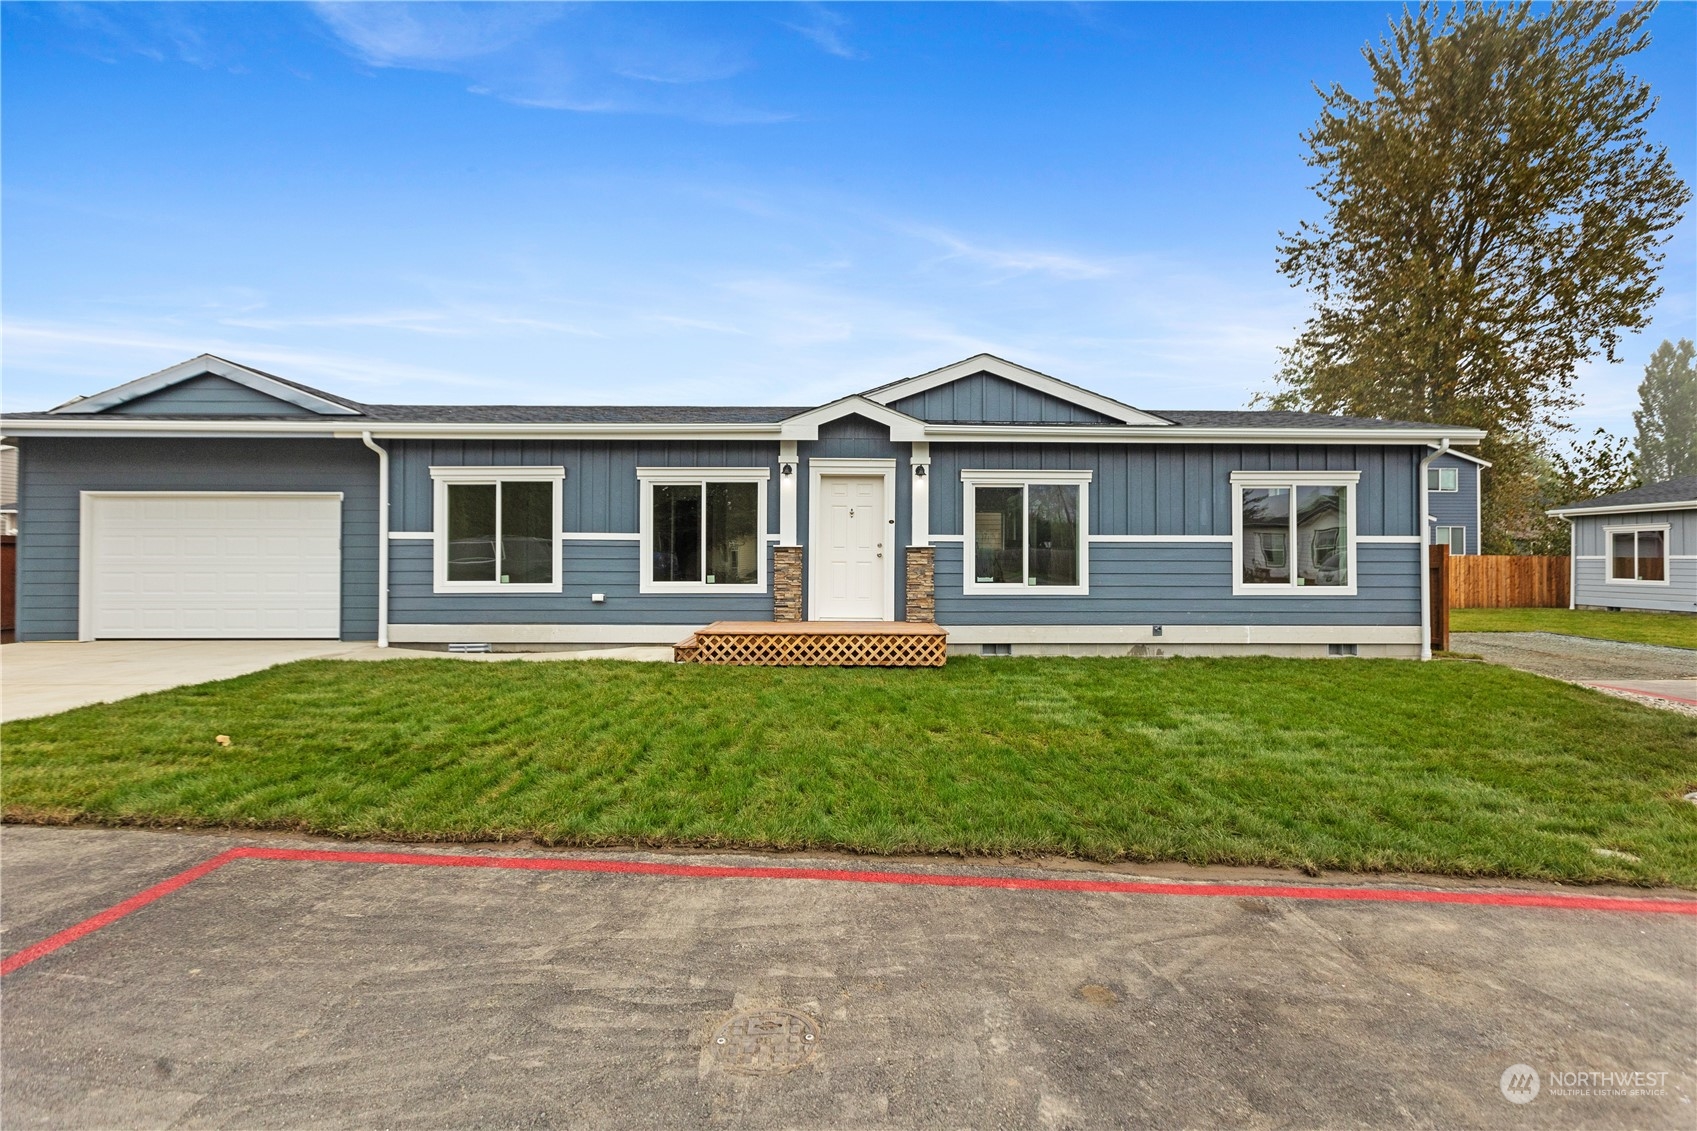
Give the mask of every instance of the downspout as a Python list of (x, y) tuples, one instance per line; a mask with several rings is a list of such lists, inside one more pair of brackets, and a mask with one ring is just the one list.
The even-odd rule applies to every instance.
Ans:
[(1438, 447), (1420, 461), (1417, 476), (1420, 507), (1419, 533), (1421, 546), (1420, 559), (1420, 596), (1421, 620), (1420, 660), (1431, 660), (1431, 619), (1432, 615), (1430, 583), (1430, 494), (1428, 488), (1427, 470), (1431, 462), (1448, 451), (1451, 441), (1446, 437), (1439, 441)]
[(377, 598), (377, 647), (385, 648), (389, 647), (389, 506), (390, 484), (388, 451), (373, 440), (370, 430), (361, 433), (363, 444), (377, 454), (379, 479), (377, 568), (379, 576)]
[(1569, 525), (1570, 535), (1570, 599), (1568, 608), (1572, 610), (1576, 608), (1577, 578), (1577, 547), (1576, 543), (1577, 523), (1575, 519), (1566, 515), (1561, 515), (1562, 519)]

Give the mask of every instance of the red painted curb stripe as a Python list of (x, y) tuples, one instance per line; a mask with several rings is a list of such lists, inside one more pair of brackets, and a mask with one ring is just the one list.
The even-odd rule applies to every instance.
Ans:
[(6, 958), (0, 965), (1, 977), (101, 928), (237, 859), (667, 876), (684, 878), (800, 880), (940, 887), (1206, 897), (1251, 897), (1331, 901), (1443, 904), (1697, 915), (1697, 900), (1598, 896), (1513, 892), (1465, 892), (1384, 888), (1338, 888), (1265, 884), (1082, 880), (766, 866), (740, 866), (543, 857), (504, 857), (439, 854), (237, 847), (149, 888), (115, 906)]
[(223, 853), (155, 885), (77, 924), (6, 957), (0, 964), (1, 977), (116, 921), (236, 859), (242, 851), (238, 848)]
[(1639, 688), (1626, 687), (1593, 682), (1587, 685), (1595, 688), (1612, 690), (1643, 697), (1664, 699), (1685, 704), (1697, 705), (1697, 700), (1658, 691), (1652, 691)]

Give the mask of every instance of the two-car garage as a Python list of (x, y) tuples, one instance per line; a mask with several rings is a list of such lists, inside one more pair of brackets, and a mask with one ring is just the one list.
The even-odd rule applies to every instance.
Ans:
[(167, 492), (85, 491), (81, 493), (81, 518), (79, 635), (84, 639), (139, 638), (334, 638), (341, 636), (342, 540), (342, 494), (338, 492)]

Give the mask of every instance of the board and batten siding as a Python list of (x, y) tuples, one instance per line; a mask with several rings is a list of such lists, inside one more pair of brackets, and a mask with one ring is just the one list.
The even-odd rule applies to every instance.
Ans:
[(1104, 414), (989, 373), (980, 373), (892, 402), (890, 407), (930, 423), (976, 423), (999, 424), (1030, 423), (1119, 423)]
[(178, 416), (249, 416), (253, 415), (313, 417), (318, 414), (307, 408), (275, 398), (243, 385), (212, 374), (203, 374), (105, 410), (105, 415)]
[(1481, 554), (1479, 519), (1479, 486), (1480, 466), (1468, 460), (1446, 454), (1433, 459), (1431, 467), (1453, 467), (1457, 469), (1457, 492), (1428, 491), (1430, 512), (1435, 520), (1434, 526), (1463, 526), (1466, 530), (1466, 554)]
[[(1697, 613), (1697, 510), (1664, 511), (1648, 510), (1640, 512), (1574, 517), (1574, 572), (1573, 603), (1577, 606)], [(1669, 529), (1667, 552), (1668, 585), (1610, 583), (1607, 528), (1667, 525)]]
[[(767, 485), (768, 534), (778, 533), (778, 449), (776, 443), (676, 442), (412, 440), (391, 442), (391, 528), (407, 533), (433, 530), (434, 489), (429, 470), (433, 466), (563, 466), (562, 529), (568, 534), (612, 534), (626, 537), (601, 539), (567, 538), (562, 547), (562, 593), (434, 593), (434, 542), (420, 539), (395, 539), (390, 546), (390, 622), (394, 625), (698, 625), (721, 619), (767, 620), (773, 611), (770, 587), (759, 593), (640, 593), (640, 544), (631, 537), (639, 533), (639, 467), (767, 467), (772, 475)], [(596, 592), (605, 595), (601, 604), (590, 600)]]
[(341, 627), (343, 640), (367, 640), (376, 638), (376, 560), (377, 490), (376, 457), (358, 441), (307, 439), (216, 439), (48, 438), (21, 439), (20, 509), (22, 521), (18, 545), (18, 640), (71, 640), (78, 639), (80, 518), (80, 491), (338, 491), (342, 493)]

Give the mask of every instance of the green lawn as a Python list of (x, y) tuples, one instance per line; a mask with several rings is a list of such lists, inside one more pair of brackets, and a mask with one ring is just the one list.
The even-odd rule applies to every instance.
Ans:
[[(1454, 662), (957, 658), (940, 670), (719, 668), (610, 662), (315, 661), (5, 726), (0, 793), (8, 818), (305, 830), (342, 836), (464, 840), (533, 838), (552, 845), (704, 845), (906, 853), (1065, 853), (1096, 860), (1136, 859), (1697, 885), (1697, 808), (1680, 797), (1697, 786), (1697, 721), (1500, 667)], [(1597, 848), (1634, 854), (1640, 863), (1597, 854)]]
[(1646, 612), (1530, 608), (1526, 609), (1456, 609), (1451, 611), (1451, 630), (1458, 632), (1549, 632), (1599, 639), (1697, 649), (1697, 616)]

